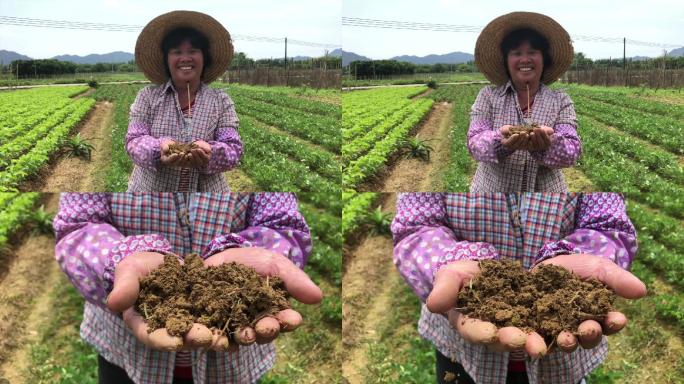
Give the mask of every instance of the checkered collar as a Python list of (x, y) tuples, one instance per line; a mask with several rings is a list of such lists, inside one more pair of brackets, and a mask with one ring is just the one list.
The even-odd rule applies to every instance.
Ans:
[[(170, 90), (176, 93), (178, 93), (178, 91), (174, 88), (173, 83), (171, 79), (168, 79), (164, 84), (162, 87), (162, 95), (167, 93), (171, 91)], [(202, 82), (200, 82), (200, 86), (198, 90), (197, 94), (201, 93), (204, 88), (206, 88), (206, 85)]]
[[(515, 93), (515, 89), (512, 84), (511, 80), (510, 79), (507, 83), (501, 86), (496, 89), (496, 94), (501, 97), (505, 96), (508, 92), (511, 92)], [(546, 89), (548, 89), (544, 83), (540, 83), (539, 89), (536, 94), (541, 94), (545, 92)]]

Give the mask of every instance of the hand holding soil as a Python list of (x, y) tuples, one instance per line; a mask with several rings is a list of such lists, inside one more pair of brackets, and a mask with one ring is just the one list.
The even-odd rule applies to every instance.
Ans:
[(211, 331), (206, 327), (200, 324), (193, 324), (192, 329), (183, 337), (171, 336), (165, 328), (157, 329), (150, 333), (148, 325), (143, 316), (133, 308), (140, 291), (140, 280), (161, 265), (164, 261), (164, 255), (152, 252), (138, 252), (127, 257), (116, 266), (115, 273), (114, 285), (107, 301), (107, 308), (114, 313), (123, 313), (124, 322), (138, 340), (152, 349), (171, 351), (182, 349), (194, 349), (210, 347), (213, 341), (217, 347), (223, 345), (219, 340), (213, 340)]
[(553, 128), (539, 125), (535, 123), (531, 125), (517, 125), (519, 126), (506, 125), (502, 126), (499, 130), (502, 135), (502, 145), (510, 150), (517, 150), (540, 151), (548, 149), (550, 145), (550, 137), (554, 132)]
[[(621, 330), (626, 324), (626, 318), (621, 312), (606, 311), (610, 306), (610, 302), (604, 302), (608, 297), (600, 293), (600, 289), (593, 294), (596, 300), (603, 301), (603, 308), (592, 308), (600, 314), (603, 310), (606, 315), (600, 316), (595, 314), (570, 312), (571, 316), (555, 322), (548, 316), (555, 315), (564, 308), (575, 309), (586, 300), (586, 296), (574, 295), (568, 299), (569, 305), (560, 305), (552, 299), (539, 307), (536, 318), (543, 317), (546, 322), (542, 321), (540, 326), (529, 327), (520, 322), (526, 317), (525, 309), (520, 313), (510, 313), (504, 310), (491, 311), (492, 318), (485, 321), (468, 317), (461, 312), (471, 312), (470, 308), (459, 308), (467, 297), (463, 292), (469, 291), (471, 296), (479, 286), (478, 279), (473, 280), (481, 270), (477, 261), (460, 261), (449, 264), (436, 273), (434, 287), (427, 301), (427, 308), (434, 313), (446, 313), (450, 322), (466, 340), (474, 343), (483, 344), (496, 351), (508, 351), (524, 349), (531, 357), (541, 357), (549, 351), (547, 345), (556, 344), (562, 351), (571, 352), (580, 344), (583, 348), (593, 348), (599, 344), (602, 334), (612, 334)], [(574, 254), (557, 256), (541, 264), (545, 266), (553, 264), (572, 271), (581, 279), (596, 279), (614, 291), (618, 295), (632, 300), (646, 295), (645, 285), (630, 273), (619, 267), (609, 260), (592, 255)], [(546, 279), (551, 283), (566, 272), (555, 270), (547, 270), (544, 274), (550, 273), (551, 278)], [(587, 281), (580, 281), (568, 285), (569, 288), (594, 284)], [(535, 294), (536, 288), (527, 292), (517, 293), (515, 297)], [(565, 323), (573, 320), (579, 323), (576, 330), (570, 325)], [(548, 334), (541, 331), (547, 339), (535, 331), (546, 327)], [(535, 274), (545, 267), (538, 267), (534, 269)], [(531, 309), (527, 307), (528, 316)], [(484, 296), (479, 300), (485, 300)]]
[[(303, 272), (284, 257), (259, 248), (244, 248), (224, 251), (209, 258), (203, 263), (199, 258), (191, 256), (186, 258), (186, 264), (182, 266), (175, 256), (166, 256), (156, 253), (136, 253), (123, 260), (116, 268), (114, 287), (108, 299), (108, 308), (114, 312), (123, 312), (124, 321), (138, 339), (152, 349), (169, 350), (209, 348), (219, 351), (238, 348), (225, 335), (230, 334), (235, 342), (244, 345), (271, 342), (279, 333), (293, 330), (301, 324), (302, 319), (299, 313), (289, 308), (286, 298), (288, 289), (293, 296), (308, 304), (321, 301), (321, 291)], [(251, 264), (263, 276), (269, 278), (259, 278), (256, 271), (241, 264)], [(220, 300), (226, 296), (236, 295), (238, 300)], [(198, 309), (203, 310), (199, 317), (195, 316)], [(156, 306), (164, 300), (163, 308)], [(189, 298), (184, 292), (192, 291)]]
[[(261, 248), (254, 248), (233, 248), (225, 250), (208, 258), (203, 262), (207, 266), (216, 266), (233, 262), (248, 266), (254, 269), (259, 275), (264, 276), (276, 277), (282, 280), (285, 290), (295, 299), (305, 304), (318, 304), (322, 299), (322, 290), (310, 279), (306, 273), (292, 263), (292, 261), (280, 254)], [(297, 311), (288, 308), (272, 315), (263, 318), (256, 323), (253, 329), (249, 326), (234, 336), (239, 344), (263, 343), (272, 342), (281, 332), (288, 332), (297, 328), (302, 323), (302, 316)]]
[(211, 156), (211, 146), (206, 142), (201, 140), (191, 143), (180, 143), (167, 139), (162, 139), (160, 144), (161, 154), (160, 160), (162, 164), (169, 167), (190, 168), (200, 168), (206, 166)]

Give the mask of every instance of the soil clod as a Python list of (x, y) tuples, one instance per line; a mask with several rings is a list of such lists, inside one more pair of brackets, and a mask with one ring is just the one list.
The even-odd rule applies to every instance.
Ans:
[(590, 319), (601, 322), (612, 308), (616, 294), (596, 279), (584, 280), (561, 267), (552, 265), (541, 265), (533, 272), (525, 270), (518, 261), (506, 260), (484, 260), (479, 263), (481, 270), (459, 294), (457, 304), (460, 311), (470, 317), (494, 323), (498, 328), (510, 326), (517, 327), (528, 333), (535, 331), (543, 337), (547, 345), (551, 345), (561, 331), (565, 330), (577, 335), (580, 322)]
[(533, 132), (534, 128), (538, 128), (540, 124), (536, 123), (531, 123), (533, 124), (518, 125), (510, 127), (509, 130), (510, 134), (508, 135), (509, 137), (515, 134), (523, 134), (528, 135)]
[(140, 293), (134, 308), (144, 316), (151, 332), (160, 328), (166, 328), (171, 336), (181, 336), (189, 331), (195, 322), (207, 326), (210, 330), (232, 335), (236, 330), (246, 327), (254, 327), (257, 321), (266, 316), (272, 316), (284, 309), (290, 308), (288, 301), (289, 296), (281, 279), (274, 277), (262, 277), (254, 269), (234, 262), (215, 266), (205, 267), (200, 257), (194, 253), (186, 257), (182, 265), (175, 256), (165, 255), (164, 263), (140, 281)]
[(169, 155), (172, 154), (178, 154), (184, 157), (185, 156), (191, 153), (192, 150), (195, 149), (200, 148), (194, 143), (174, 143), (169, 145)]

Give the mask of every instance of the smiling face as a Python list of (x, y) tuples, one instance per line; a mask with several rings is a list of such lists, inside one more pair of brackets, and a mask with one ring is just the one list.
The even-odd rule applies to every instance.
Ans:
[(191, 45), (189, 40), (184, 40), (176, 47), (171, 48), (168, 52), (167, 60), (170, 74), (175, 84), (183, 84), (189, 82), (192, 84), (198, 83), (201, 77), (204, 64), (203, 54), (201, 49), (195, 48)]
[(508, 53), (506, 60), (508, 71), (511, 79), (516, 87), (521, 86), (529, 82), (531, 87), (537, 86), (540, 82), (543, 70), (543, 55), (541, 50), (533, 48), (528, 41), (523, 41), (518, 46), (511, 49)]

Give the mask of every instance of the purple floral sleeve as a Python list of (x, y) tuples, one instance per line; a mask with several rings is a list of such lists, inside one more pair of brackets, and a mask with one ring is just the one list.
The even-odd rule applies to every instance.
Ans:
[(208, 164), (202, 171), (203, 173), (212, 174), (228, 171), (237, 165), (242, 155), (243, 147), (238, 131), (239, 120), (235, 110), (234, 104), (228, 95), (223, 92), (220, 93), (223, 114), (219, 117), (218, 126), (214, 141), (208, 141), (212, 149), (212, 153)]
[(501, 133), (492, 126), (491, 109), (491, 103), (489, 98), (491, 97), (491, 87), (485, 87), (479, 93), (471, 110), (471, 120), (467, 136), (467, 146), (469, 151), (475, 160), (481, 162), (497, 163), (503, 160), (514, 152), (504, 147), (501, 142), (502, 138)]
[(408, 193), (399, 195), (397, 203), (397, 212), (392, 224), (392, 231), (394, 239), (394, 253), (393, 260), (400, 273), (418, 296), (424, 301), (432, 290), (434, 275), (442, 267), (451, 262), (461, 260), (474, 260), (498, 258), (497, 251), (491, 244), (480, 242), (459, 241), (447, 226), (444, 193)]
[(576, 219), (575, 231), (563, 239), (548, 243), (541, 249), (537, 257), (536, 263), (561, 254), (582, 253), (600, 256), (610, 259), (623, 268), (628, 269), (637, 251), (637, 243), (635, 229), (626, 212), (626, 205), (624, 199), (620, 194), (612, 193), (589, 193), (581, 196), (579, 200), (579, 206)]
[(483, 162), (498, 163), (514, 152), (506, 148), (502, 143), (502, 136), (500, 132), (493, 130), (490, 122), (482, 121), (475, 121), (470, 124), (468, 135), (468, 150), (476, 161)]
[(299, 268), (303, 268), (312, 249), (312, 243), (308, 227), (303, 217), (299, 211), (296, 196), (290, 193), (256, 193), (251, 195), (247, 216), (247, 227), (237, 233), (218, 236), (204, 250), (203, 257), (208, 257), (225, 249), (240, 247), (261, 247), (285, 255)]
[(530, 154), (541, 164), (549, 168), (555, 169), (560, 168), (570, 167), (575, 164), (581, 153), (581, 142), (574, 126), (569, 124), (557, 124), (554, 128), (554, 134), (550, 136), (551, 145), (546, 151), (530, 151)]
[(160, 147), (161, 139), (151, 136), (150, 129), (151, 123), (148, 116), (151, 116), (149, 99), (149, 88), (143, 88), (138, 94), (130, 109), (128, 130), (126, 136), (126, 150), (134, 163), (142, 167), (150, 169), (155, 169), (159, 167), (161, 151)]
[(114, 278), (114, 269), (119, 262), (129, 255), (136, 252), (153, 251), (170, 254), (170, 245), (164, 237), (156, 234), (147, 234), (135, 236), (124, 236), (111, 224), (109, 194), (88, 194), (70, 193), (61, 195), (60, 207), (53, 224), (56, 236), (55, 256), (60, 266), (71, 282), (88, 301), (100, 306), (104, 306), (106, 297), (111, 290)]

